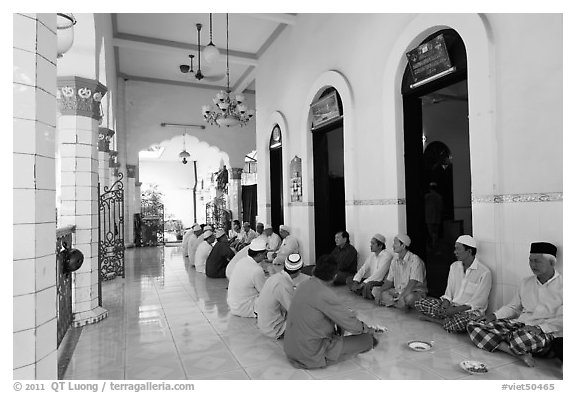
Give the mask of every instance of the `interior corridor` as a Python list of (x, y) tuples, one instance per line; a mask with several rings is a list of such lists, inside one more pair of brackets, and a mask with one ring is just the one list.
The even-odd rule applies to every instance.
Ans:
[[(442, 379), (553, 380), (562, 379), (562, 364), (557, 360), (536, 359), (536, 368), (529, 368), (504, 353), (488, 353), (473, 346), (466, 335), (450, 335), (438, 325), (420, 320), (412, 313), (378, 307), (371, 302), (351, 294), (345, 287), (336, 288), (346, 305), (357, 311), (360, 319), (370, 324), (380, 324), (388, 327), (389, 332), (380, 336), (380, 343), (376, 349), (325, 369), (302, 370), (292, 367), (285, 357), (281, 341), (272, 340), (260, 334), (256, 326), (256, 320), (231, 316), (226, 301), (227, 279), (211, 279), (187, 266), (179, 247), (135, 248), (126, 250), (126, 277), (102, 283), (103, 305), (109, 312), (108, 318), (96, 324), (78, 328), (71, 328), (59, 349), (59, 379), (163, 380), (198, 379), (232, 380), (251, 379), (397, 379), (420, 380)], [(482, 360), (488, 365), (489, 373), (481, 376), (469, 375), (458, 366), (465, 359)], [(416, 339), (435, 342), (430, 352), (412, 352), (405, 343)]]

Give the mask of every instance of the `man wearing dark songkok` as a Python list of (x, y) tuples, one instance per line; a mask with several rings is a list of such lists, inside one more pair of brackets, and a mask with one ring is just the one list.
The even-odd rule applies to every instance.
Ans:
[(512, 301), (495, 312), (477, 320), (468, 323), (467, 330), (472, 342), (478, 347), (489, 351), (500, 350), (518, 358), (530, 367), (534, 367), (535, 363), (532, 355), (548, 350), (555, 338), (563, 336), (563, 277), (555, 269), (557, 248), (553, 245), (545, 242), (531, 243), (529, 262), (533, 275), (523, 279)]

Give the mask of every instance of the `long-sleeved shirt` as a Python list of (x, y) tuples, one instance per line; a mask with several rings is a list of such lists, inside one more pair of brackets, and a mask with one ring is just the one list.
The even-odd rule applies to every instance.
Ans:
[(189, 261), (191, 266), (195, 266), (195, 254), (198, 247), (204, 240), (201, 236), (189, 240), (188, 243), (188, 253)]
[(261, 332), (269, 337), (276, 338), (280, 337), (285, 331), (287, 313), (293, 297), (295, 284), (289, 274), (285, 271), (280, 271), (267, 279), (256, 301), (254, 310), (257, 315), (257, 325)]
[(264, 271), (260, 265), (250, 256), (246, 256), (237, 263), (232, 273), (228, 288), (227, 302), (230, 308), (230, 314), (243, 317), (255, 317), (254, 310), (254, 304), (266, 280)]
[(268, 236), (267, 245), (267, 250), (270, 252), (275, 252), (280, 248), (282, 241), (281, 237), (277, 234), (276, 233), (272, 233), (272, 235)]
[(409, 251), (407, 251), (404, 258), (400, 258), (398, 254), (395, 255), (390, 266), (386, 280), (394, 282), (394, 287), (399, 293), (407, 286), (409, 281), (414, 280), (420, 283), (412, 290), (426, 290), (426, 277), (425, 266), (422, 260), (415, 254)]
[(354, 335), (369, 331), (364, 323), (357, 319), (353, 311), (346, 307), (336, 293), (317, 277), (313, 277), (300, 284), (296, 290), (289, 309), (284, 337), (284, 350), (289, 360), (294, 366), (302, 368), (312, 368), (323, 367), (327, 365), (326, 359), (337, 359), (340, 355), (343, 345), (343, 340), (341, 336), (335, 334), (335, 324)]
[(391, 253), (386, 250), (383, 250), (377, 255), (372, 251), (369, 256), (353, 278), (354, 281), (362, 282), (363, 281), (367, 282), (376, 281), (383, 281), (389, 271), (393, 257)]
[(523, 279), (518, 290), (514, 296), (511, 302), (503, 306), (493, 314), (499, 319), (515, 319), (528, 325), (539, 326), (544, 333), (551, 333), (558, 337), (563, 337), (563, 279), (562, 275), (555, 271), (553, 277), (543, 284), (534, 275)]
[(273, 261), (274, 264), (283, 264), (287, 256), (291, 254), (299, 252), (299, 245), (297, 240), (293, 235), (289, 235), (285, 238), (284, 238), (276, 256)]
[(483, 264), (479, 260), (475, 258), (464, 274), (463, 262), (459, 261), (453, 262), (450, 268), (445, 294), (441, 297), (446, 299), (457, 305), (469, 305), (472, 310), (477, 310), (484, 313), (487, 307), (492, 283), (491, 271)]
[(249, 247), (245, 247), (238, 251), (235, 256), (231, 259), (226, 268), (225, 274), (227, 279), (230, 280), (234, 269), (239, 261), (249, 255), (248, 254)]
[(196, 251), (195, 258), (195, 267), (197, 272), (201, 273), (205, 273), (206, 261), (212, 249), (212, 245), (205, 240), (201, 242)]
[(206, 276), (213, 278), (226, 278), (225, 274), (226, 268), (229, 262), (235, 255), (234, 251), (230, 248), (227, 240), (223, 241), (217, 241), (209, 255), (206, 262)]
[(191, 240), (198, 237), (194, 234), (194, 232), (192, 228), (185, 232), (185, 233), (183, 237), (181, 245), (183, 250), (184, 256), (189, 256), (188, 249), (188, 245), (190, 241)]
[(252, 229), (248, 229), (250, 230), (247, 232), (245, 230), (241, 230), (237, 237), (238, 241), (241, 243), (249, 244), (251, 241), (258, 237), (258, 233)]
[(338, 265), (338, 272), (357, 273), (357, 251), (353, 246), (347, 243), (342, 247), (336, 246), (330, 254), (335, 257)]

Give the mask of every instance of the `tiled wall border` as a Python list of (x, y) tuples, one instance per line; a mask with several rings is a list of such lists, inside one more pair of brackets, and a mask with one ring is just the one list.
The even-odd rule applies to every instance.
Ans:
[(472, 196), (472, 204), (487, 203), (514, 203), (537, 202), (544, 202), (563, 201), (563, 192), (553, 192), (551, 193), (537, 193), (515, 194), (499, 194), (490, 195)]
[(372, 206), (395, 205), (405, 205), (407, 201), (403, 198), (397, 198), (395, 199), (384, 199), (362, 200), (347, 200), (346, 203), (347, 206)]

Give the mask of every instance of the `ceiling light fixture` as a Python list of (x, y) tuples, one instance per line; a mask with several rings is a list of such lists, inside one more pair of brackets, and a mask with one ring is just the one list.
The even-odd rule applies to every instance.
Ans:
[(191, 157), (190, 156), (190, 154), (186, 151), (185, 142), (185, 138), (186, 134), (184, 131), (183, 138), (183, 149), (179, 154), (179, 158), (181, 158), (183, 164), (187, 164), (187, 158)]
[(73, 43), (74, 39), (74, 26), (77, 22), (73, 14), (71, 13), (57, 13), (57, 58), (61, 58), (71, 47)]
[(180, 65), (179, 68), (182, 73), (187, 74), (197, 80), (202, 80), (210, 82), (220, 81), (224, 76), (224, 74), (220, 74), (205, 76), (201, 69), (201, 53), (205, 55), (206, 60), (209, 66), (208, 68), (210, 73), (210, 65), (217, 60), (219, 56), (219, 52), (212, 42), (212, 38), (208, 45), (201, 52), (200, 36), (202, 24), (198, 23), (196, 24), (197, 34), (197, 46), (198, 68), (197, 72), (194, 74), (193, 62), (195, 55), (191, 54), (187, 56), (190, 58), (190, 65), (184, 64)]
[(220, 53), (218, 49), (214, 44), (212, 38), (212, 13), (210, 13), (210, 41), (208, 45), (203, 49), (202, 53), (204, 58), (207, 63), (211, 64), (217, 62), (220, 56)]
[(205, 121), (212, 125), (216, 125), (220, 126), (224, 125), (228, 127), (238, 125), (245, 126), (256, 112), (252, 109), (248, 110), (246, 105), (243, 103), (245, 97), (241, 94), (236, 94), (233, 98), (231, 95), (229, 69), (229, 17), (227, 12), (226, 17), (226, 65), (227, 87), (226, 91), (220, 91), (212, 101), (217, 106), (207, 105), (202, 106), (202, 112)]

